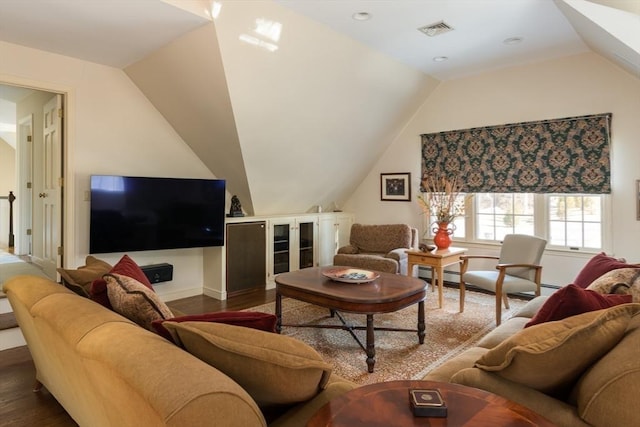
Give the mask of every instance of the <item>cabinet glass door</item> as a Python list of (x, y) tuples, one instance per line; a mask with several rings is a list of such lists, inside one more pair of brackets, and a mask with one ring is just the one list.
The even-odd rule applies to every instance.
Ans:
[(303, 222), (299, 224), (299, 268), (306, 268), (314, 266), (314, 222)]
[(279, 224), (273, 226), (273, 270), (274, 274), (278, 274), (290, 271), (290, 228), (288, 224)]

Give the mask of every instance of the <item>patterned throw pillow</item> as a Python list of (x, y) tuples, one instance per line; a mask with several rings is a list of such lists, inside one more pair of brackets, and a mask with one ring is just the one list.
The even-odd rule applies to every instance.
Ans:
[(168, 319), (174, 316), (171, 311), (158, 297), (153, 291), (133, 278), (119, 274), (109, 273), (104, 276), (107, 286), (108, 297), (114, 311), (124, 316), (148, 330), (152, 330), (152, 321), (160, 319)]
[(609, 272), (600, 277), (590, 284), (586, 289), (605, 294), (621, 294), (632, 295), (632, 302), (640, 302), (640, 268), (620, 268)]
[(90, 298), (109, 309), (113, 310), (107, 294), (107, 283), (102, 276), (107, 273), (119, 274), (133, 278), (151, 290), (154, 290), (152, 285), (144, 273), (136, 263), (126, 254), (109, 270), (104, 272), (91, 283), (89, 291)]

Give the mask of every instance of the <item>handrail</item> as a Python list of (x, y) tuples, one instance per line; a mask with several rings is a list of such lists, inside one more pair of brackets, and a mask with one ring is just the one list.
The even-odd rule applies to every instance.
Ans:
[(9, 204), (9, 228), (8, 245), (10, 250), (14, 248), (14, 244), (13, 221), (13, 203), (16, 198), (12, 191), (9, 191), (8, 196), (0, 196), (0, 200), (8, 200)]

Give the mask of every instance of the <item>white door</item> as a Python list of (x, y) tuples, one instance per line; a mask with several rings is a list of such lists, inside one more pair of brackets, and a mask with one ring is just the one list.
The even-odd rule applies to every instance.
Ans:
[(42, 173), (42, 186), (38, 190), (37, 197), (35, 203), (41, 214), (39, 216), (41, 220), (40, 227), (34, 223), (34, 233), (38, 232), (40, 236), (38, 248), (34, 247), (34, 254), (35, 260), (49, 277), (56, 277), (56, 268), (59, 264), (59, 257), (58, 248), (62, 246), (60, 241), (61, 215), (61, 187), (62, 183), (61, 166), (62, 101), (62, 95), (56, 95), (43, 106), (43, 122)]
[(16, 157), (18, 172), (18, 192), (19, 214), (17, 221), (17, 225), (16, 254), (23, 255), (32, 255), (32, 243), (31, 239), (32, 227), (32, 204), (33, 196), (32, 192), (33, 178), (33, 114), (30, 114), (19, 121), (18, 132), (18, 144), (16, 152)]

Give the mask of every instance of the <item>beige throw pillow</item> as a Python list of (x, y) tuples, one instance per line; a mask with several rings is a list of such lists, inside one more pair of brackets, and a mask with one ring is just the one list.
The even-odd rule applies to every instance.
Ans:
[(309, 400), (325, 387), (332, 370), (331, 366), (323, 361), (322, 357), (308, 345), (291, 337), (244, 327), (217, 323), (199, 322), (188, 322), (176, 323), (168, 321), (162, 323), (173, 335), (177, 335), (185, 349), (195, 356), (223, 372), (243, 387), (262, 409), (271, 405), (290, 404)]
[(107, 292), (109, 300), (114, 310), (118, 313), (138, 324), (146, 329), (153, 330), (151, 325), (154, 320), (162, 320), (174, 317), (170, 309), (159, 298), (155, 292), (133, 278), (119, 274), (114, 273), (110, 273), (103, 276), (107, 284)]
[(83, 296), (89, 297), (89, 288), (94, 280), (100, 278), (111, 270), (112, 266), (108, 263), (104, 261), (89, 255), (85, 260), (85, 265), (81, 266), (76, 269), (69, 269), (57, 268), (57, 270), (60, 274), (66, 287)]
[(622, 337), (632, 316), (640, 310), (640, 304), (624, 304), (607, 309), (589, 312), (557, 321), (534, 325), (519, 332), (489, 351), (475, 362), (476, 367), (496, 374), (511, 381), (525, 385), (547, 394), (553, 395), (565, 392), (586, 369), (618, 343)]

